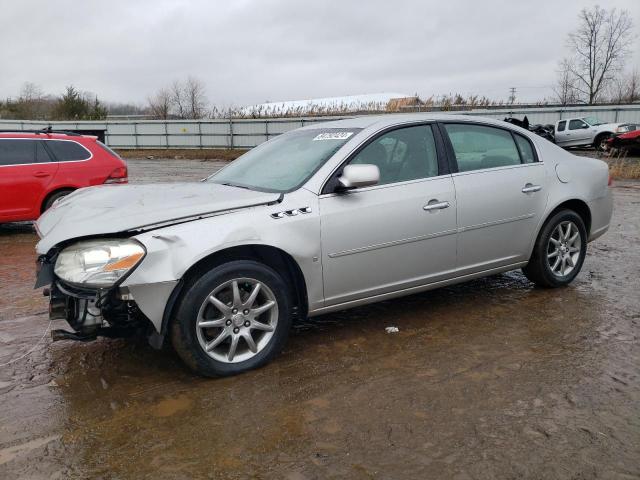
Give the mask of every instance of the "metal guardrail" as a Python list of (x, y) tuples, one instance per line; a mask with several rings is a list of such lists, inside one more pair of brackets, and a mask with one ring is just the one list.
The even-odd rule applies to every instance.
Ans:
[[(105, 130), (105, 141), (110, 147), (123, 149), (206, 148), (251, 148), (273, 137), (308, 124), (348, 118), (355, 115), (348, 116), (242, 119), (181, 120), (128, 120), (106, 121), (65, 121), (55, 122), (4, 120), (0, 119), (0, 129), (13, 129), (26, 130), (43, 128), (52, 125), (54, 129), (69, 130)], [(594, 115), (607, 122), (621, 122), (640, 123), (640, 104), (609, 106), (535, 107), (520, 108), (512, 106), (496, 109), (481, 109), (460, 111), (436, 112), (441, 113), (474, 115), (500, 119), (513, 116), (521, 118), (526, 115), (531, 123), (550, 124), (564, 118)]]

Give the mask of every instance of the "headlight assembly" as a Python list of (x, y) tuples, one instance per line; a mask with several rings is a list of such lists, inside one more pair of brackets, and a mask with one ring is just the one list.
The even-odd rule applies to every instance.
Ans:
[(81, 286), (98, 287), (111, 287), (136, 266), (142, 259), (146, 252), (143, 246), (137, 241), (130, 239), (97, 239), (93, 240), (81, 241), (62, 250), (58, 255), (54, 270), (56, 275), (64, 281)]

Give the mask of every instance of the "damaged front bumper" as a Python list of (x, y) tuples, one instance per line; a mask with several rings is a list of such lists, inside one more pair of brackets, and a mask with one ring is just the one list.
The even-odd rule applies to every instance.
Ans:
[(37, 276), (35, 289), (50, 284), (50, 288), (44, 288), (43, 294), (49, 297), (49, 316), (51, 320), (65, 320), (73, 330), (53, 329), (51, 333), (53, 341), (65, 339), (85, 341), (95, 340), (99, 336), (115, 338), (137, 335), (151, 334), (155, 331), (148, 320), (137, 306), (127, 287), (118, 287), (95, 289), (77, 287), (66, 283), (57, 278), (53, 272), (53, 262), (42, 256), (38, 261)]

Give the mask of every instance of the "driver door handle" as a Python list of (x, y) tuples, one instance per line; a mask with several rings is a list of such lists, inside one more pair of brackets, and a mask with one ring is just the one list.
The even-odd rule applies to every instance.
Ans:
[(523, 193), (532, 193), (540, 191), (543, 188), (539, 185), (534, 185), (529, 183), (528, 182), (522, 190)]
[(423, 210), (428, 211), (432, 211), (444, 209), (450, 207), (450, 203), (447, 201), (439, 202), (436, 200), (431, 200), (428, 204), (423, 206)]

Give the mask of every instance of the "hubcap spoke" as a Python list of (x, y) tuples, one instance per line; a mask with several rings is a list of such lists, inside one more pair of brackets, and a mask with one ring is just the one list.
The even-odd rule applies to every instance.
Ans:
[(233, 335), (232, 338), (231, 344), (228, 353), (228, 361), (232, 361), (236, 353), (237, 348), (239, 339), (239, 335)]
[(243, 337), (244, 338), (251, 352), (256, 353), (257, 353), (258, 350), (254, 340), (249, 330), (244, 332)]
[(264, 324), (260, 322), (254, 321), (253, 321), (250, 328), (255, 330), (259, 330), (267, 332), (271, 332), (274, 331), (274, 327), (268, 324)]
[(198, 322), (198, 327), (201, 328), (208, 328), (221, 327), (225, 326), (225, 318), (221, 318), (223, 319), (210, 320), (202, 319)]
[(220, 300), (213, 295), (210, 295), (208, 299), (209, 302), (213, 304), (216, 308), (226, 316), (230, 313), (231, 309), (230, 307)]
[(549, 259), (553, 258), (559, 255), (559, 250), (555, 249), (557, 250), (555, 250), (547, 255)]
[(237, 279), (232, 282), (233, 302), (234, 307), (238, 307), (242, 305), (242, 304), (239, 287)]
[(256, 317), (269, 310), (275, 305), (275, 301), (269, 301), (264, 304), (263, 305), (253, 309), (251, 311)]
[(244, 304), (243, 307), (247, 308), (251, 308), (253, 305), (259, 293), (261, 288), (261, 284), (260, 283), (256, 283), (256, 284), (251, 292), (251, 293), (247, 300)]
[(229, 330), (225, 329), (213, 340), (205, 345), (205, 350), (208, 352), (212, 350), (221, 343), (228, 337), (230, 333)]

